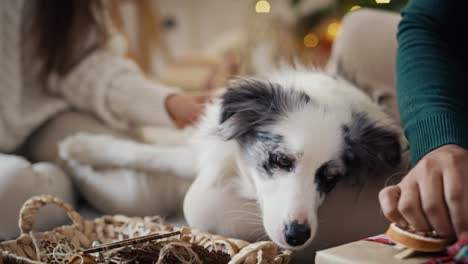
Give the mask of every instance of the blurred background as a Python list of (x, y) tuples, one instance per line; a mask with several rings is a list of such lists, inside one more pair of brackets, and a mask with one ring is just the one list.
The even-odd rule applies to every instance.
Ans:
[(123, 31), (129, 40), (130, 46), (129, 56), (135, 59), (149, 76), (169, 85), (176, 86), (192, 92), (220, 87), (229, 78), (236, 75), (258, 75), (273, 69), (279, 65), (295, 63), (309, 67), (321, 67), (326, 63), (333, 43), (340, 31), (340, 20), (349, 12), (354, 12), (362, 8), (375, 8), (398, 12), (403, 8), (408, 0), (195, 0), (127, 0), (111, 2), (111, 16), (119, 30)]

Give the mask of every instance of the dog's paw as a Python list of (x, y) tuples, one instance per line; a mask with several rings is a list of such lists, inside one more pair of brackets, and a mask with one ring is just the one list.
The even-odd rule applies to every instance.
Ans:
[(74, 160), (79, 161), (84, 163), (88, 163), (93, 156), (110, 146), (109, 145), (113, 138), (107, 135), (92, 134), (86, 133), (78, 133), (64, 139), (59, 145), (59, 155), (61, 159), (68, 160)]

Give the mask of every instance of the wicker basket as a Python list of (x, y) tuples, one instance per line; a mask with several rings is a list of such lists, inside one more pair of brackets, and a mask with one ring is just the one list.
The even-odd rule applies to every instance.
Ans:
[[(50, 252), (56, 249), (57, 244), (61, 243), (69, 249), (78, 251), (92, 247), (93, 242), (108, 243), (155, 233), (165, 233), (181, 229), (164, 223), (159, 217), (128, 217), (120, 215), (105, 216), (92, 220), (83, 219), (74, 209), (71, 205), (55, 197), (45, 195), (31, 198), (23, 205), (20, 214), (19, 225), (21, 233), (20, 237), (15, 240), (7, 241), (0, 243), (0, 264), (15, 263), (35, 264), (50, 263), (68, 263), (69, 257), (57, 258), (57, 253), (51, 257)], [(279, 249), (274, 243), (267, 241), (250, 244), (242, 240), (232, 239), (192, 230), (189, 242), (206, 248), (221, 244), (228, 245), (229, 250), (224, 249), (231, 257), (230, 263), (288, 263), (290, 258), (290, 252)], [(39, 210), (46, 205), (56, 205), (64, 209), (72, 221), (72, 225), (62, 226), (46, 232), (36, 232), (32, 231), (36, 216)]]

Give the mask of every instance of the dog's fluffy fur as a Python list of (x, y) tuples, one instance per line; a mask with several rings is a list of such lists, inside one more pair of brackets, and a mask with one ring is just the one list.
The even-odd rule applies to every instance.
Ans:
[(281, 246), (288, 248), (297, 248), (285, 242), (284, 227), (293, 222), (309, 224), (311, 232), (310, 239), (299, 247), (305, 246), (314, 236), (317, 226), (317, 210), (326, 194), (331, 191), (337, 182), (344, 180), (359, 182), (369, 176), (378, 168), (382, 174), (386, 169), (395, 168), (401, 162), (401, 148), (399, 128), (392, 119), (364, 94), (347, 82), (333, 78), (324, 74), (298, 71), (284, 71), (264, 80), (245, 79), (235, 82), (211, 105), (207, 109), (206, 114), (200, 123), (195, 148), (198, 152), (198, 175), (196, 180), (209, 184), (220, 182), (223, 178), (238, 177), (242, 195), (257, 200), (262, 212), (264, 228), (269, 237)]
[[(380, 174), (399, 165), (401, 160), (401, 133), (398, 125), (376, 104), (367, 96), (349, 83), (321, 73), (294, 70), (277, 73), (265, 80), (257, 79), (246, 79), (235, 81), (207, 107), (206, 111), (196, 128), (191, 143), (167, 147), (152, 147), (138, 146), (146, 157), (138, 163), (140, 168), (152, 170), (170, 170), (182, 176), (196, 175), (196, 184), (206, 186), (222, 185), (235, 179), (240, 196), (258, 201), (265, 231), (271, 239), (283, 247), (293, 249), (305, 247), (313, 238), (317, 228), (317, 210), (326, 195), (341, 181), (362, 182), (367, 177), (372, 177), (377, 168)], [(309, 228), (309, 234), (300, 243), (290, 243), (285, 235), (292, 222)], [(117, 162), (129, 166), (137, 161), (132, 154)], [(105, 159), (101, 150), (98, 160), (116, 166), (111, 158)], [(99, 147), (99, 142), (93, 142), (93, 148), (109, 149), (103, 146)], [(66, 149), (73, 149), (69, 141)], [(82, 149), (84, 144), (75, 147)], [(190, 216), (186, 216), (190, 225)]]

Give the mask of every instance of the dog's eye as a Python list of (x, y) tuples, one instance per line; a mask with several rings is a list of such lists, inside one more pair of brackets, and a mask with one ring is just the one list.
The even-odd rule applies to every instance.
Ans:
[(335, 174), (329, 174), (325, 176), (325, 181), (327, 186), (328, 185), (330, 189), (333, 188), (336, 184), (340, 176), (341, 175)]
[(324, 175), (325, 179), (325, 180), (330, 181), (332, 181), (338, 177), (338, 176), (339, 175), (335, 174), (325, 171)]
[(288, 157), (288, 156), (281, 154), (275, 154), (274, 156), (273, 154), (272, 160), (275, 165), (282, 169), (287, 170), (289, 171), (293, 165), (293, 160)]
[(334, 169), (326, 164), (325, 164), (317, 170), (316, 175), (316, 180), (318, 183), (318, 187), (320, 192), (326, 193), (330, 192), (335, 186), (339, 180), (341, 176), (340, 172), (338, 170)]

